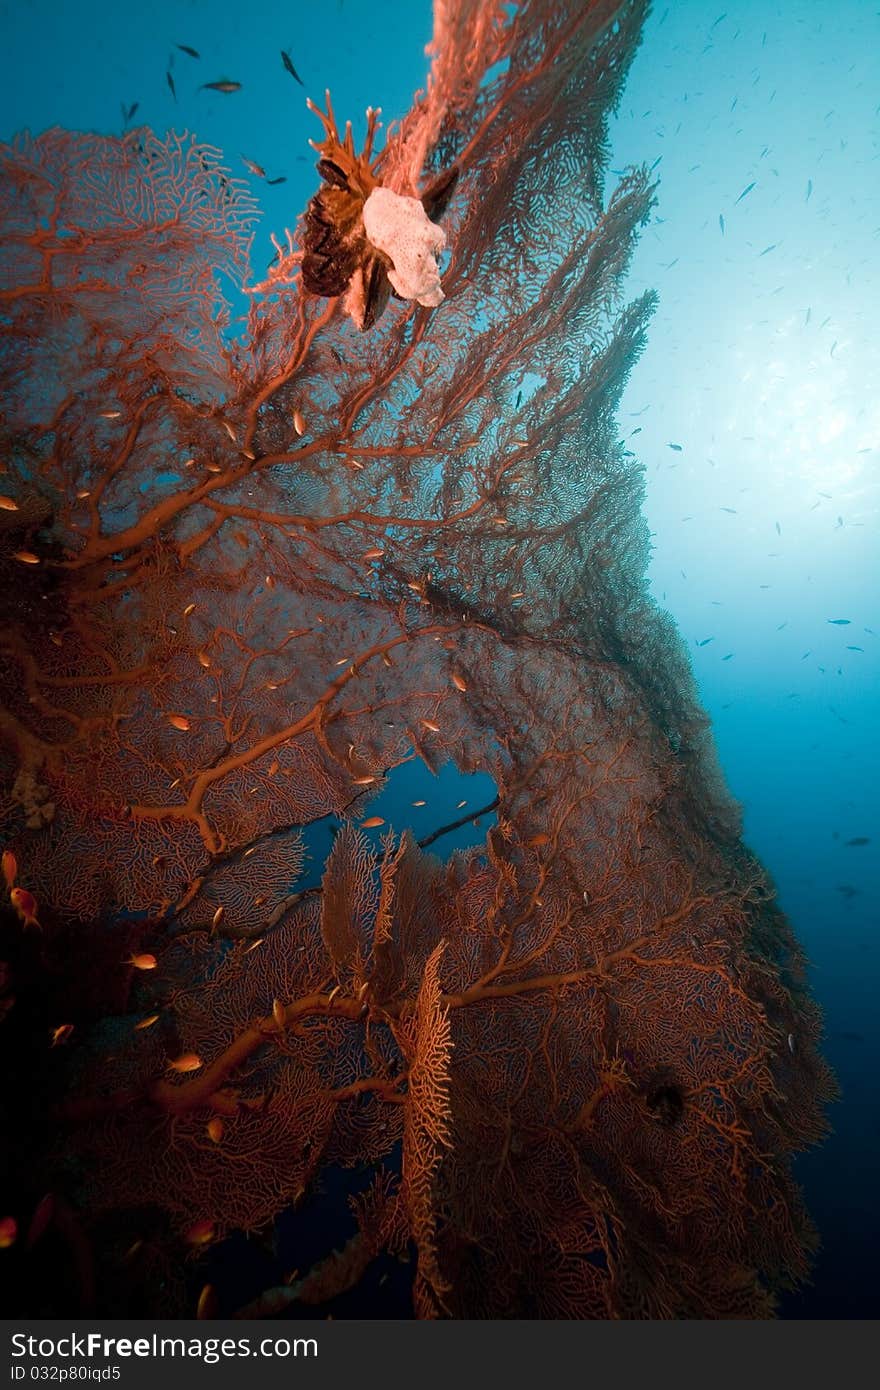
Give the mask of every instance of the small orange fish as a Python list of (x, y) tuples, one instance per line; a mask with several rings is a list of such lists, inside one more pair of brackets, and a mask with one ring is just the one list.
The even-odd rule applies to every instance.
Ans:
[(551, 838), (549, 834), (542, 832), (531, 837), (526, 843), (531, 846), (537, 847), (545, 845), (549, 843)]
[(30, 551), (24, 550), (19, 550), (14, 553), (13, 558), (23, 563), (30, 565), (36, 565), (40, 563), (40, 559), (37, 555)]
[(203, 651), (199, 651), (197, 654), (197, 659), (199, 663), (203, 668), (208, 669), (211, 665), (210, 657)]
[(223, 1136), (224, 1130), (224, 1124), (222, 1118), (218, 1116), (214, 1116), (208, 1123), (207, 1128), (207, 1132), (208, 1136), (215, 1144), (220, 1142)]
[(244, 949), (243, 954), (246, 954), (252, 951), (262, 944), (265, 938), (257, 938)]
[(35, 897), (26, 889), (19, 887), (15, 887), (10, 890), (10, 900), (17, 914), (22, 921), (25, 927), (34, 927), (39, 929), (40, 925), (37, 919), (37, 903)]
[(64, 1043), (71, 1035), (74, 1030), (74, 1024), (64, 1024), (52, 1029), (52, 1037), (51, 1048)]
[(15, 880), (17, 875), (18, 867), (16, 856), (10, 850), (5, 850), (2, 854), (2, 874), (7, 886), (11, 890), (15, 885)]
[(361, 829), (374, 828), (385, 824), (384, 818), (377, 816), (372, 816), (361, 822)]
[(217, 929), (225, 914), (225, 909), (221, 904), (215, 911), (212, 917), (212, 929)]
[(8, 511), (15, 511), (19, 510), (18, 502), (17, 504), (12, 497), (4, 495), (0, 495), (0, 509)]
[(421, 719), (421, 724), (428, 730), (434, 733), (440, 733), (440, 728), (437, 723), (427, 719)]
[(462, 677), (456, 673), (452, 674), (452, 683), (459, 691), (464, 692), (468, 689), (466, 683)]
[(169, 1061), (168, 1066), (175, 1072), (184, 1074), (194, 1072), (202, 1068), (203, 1063), (200, 1057), (196, 1054), (192, 1052), (188, 1052), (173, 1060)]
[(201, 1245), (206, 1244), (213, 1240), (215, 1233), (214, 1223), (208, 1218), (195, 1223), (189, 1227), (184, 1236), (187, 1243), (193, 1245)]
[(139, 970), (147, 971), (155, 969), (157, 965), (157, 961), (154, 955), (147, 953), (133, 955), (122, 963), (128, 964)]
[(91, 494), (89, 489), (83, 489), (78, 489), (75, 495), (77, 500), (84, 500), (90, 496)]
[(120, 418), (122, 412), (117, 410), (115, 411), (100, 412), (100, 418), (109, 419), (115, 419)]
[(196, 1315), (196, 1320), (212, 1320), (217, 1318), (218, 1312), (218, 1302), (215, 1287), (207, 1283), (202, 1289), (198, 1301)]
[(188, 731), (190, 728), (190, 721), (184, 716), (177, 714), (170, 714), (167, 716), (169, 724), (174, 728), (181, 731)]
[(0, 1249), (10, 1248), (15, 1243), (18, 1233), (17, 1221), (12, 1217), (0, 1218)]
[(144, 1030), (154, 1025), (158, 1020), (160, 1016), (159, 1014), (154, 1014), (145, 1018), (134, 1025), (135, 1030)]
[(376, 547), (370, 549), (364, 554), (363, 559), (366, 561), (371, 561), (382, 557), (385, 553), (384, 549)]
[(426, 805), (426, 800), (416, 800), (411, 804), (415, 807), (422, 807)]
[(282, 1002), (278, 998), (274, 999), (272, 1009), (273, 1019), (278, 1029), (283, 1031), (287, 1025), (287, 1021), (285, 1008)]
[(184, 608), (183, 613), (184, 617), (188, 616), (194, 611), (196, 606), (195, 603), (190, 603)]
[(357, 786), (366, 786), (375, 783), (377, 779), (375, 776), (370, 775), (353, 779), (353, 784)]
[(294, 428), (298, 436), (303, 436), (306, 429), (306, 425), (304, 417), (301, 411), (298, 408), (293, 411), (293, 420)]

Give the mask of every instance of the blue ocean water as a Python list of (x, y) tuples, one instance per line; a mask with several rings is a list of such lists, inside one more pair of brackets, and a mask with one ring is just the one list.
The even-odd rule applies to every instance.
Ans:
[[(725, 13), (698, 0), (655, 5), (612, 131), (612, 168), (656, 161), (657, 207), (633, 263), (629, 293), (656, 287), (661, 304), (620, 410), (621, 434), (647, 470), (646, 510), (653, 534), (652, 591), (686, 637), (729, 787), (742, 805), (746, 838), (768, 867), (811, 964), (811, 982), (827, 1019), (825, 1050), (842, 1087), (831, 1138), (797, 1164), (823, 1242), (812, 1286), (785, 1301), (783, 1314), (797, 1319), (877, 1315), (880, 1032), (877, 1027), (880, 743), (876, 736), (880, 627), (878, 529), (880, 438), (880, 352), (874, 326), (880, 302), (880, 58), (880, 19), (870, 5), (844, 0), (830, 12), (807, 2), (740, 3)], [(426, 74), (430, 0), (328, 0), (322, 5), (155, 0), (146, 14), (98, 1), (33, 0), (28, 7), (4, 4), (0, 138), (57, 125), (117, 134), (135, 102), (130, 124), (189, 131), (223, 152), (238, 177), (251, 160), (284, 184), (252, 179), (265, 213), (254, 239), (253, 266), (259, 274), (273, 255), (270, 234), (292, 227), (318, 182), (308, 141), (320, 128), (304, 103), (331, 88), (338, 115), (352, 118), (359, 138), (367, 105), (380, 105), (387, 122), (403, 114)], [(491, 801), (492, 789), (457, 788), (447, 775), (432, 790), (434, 819), (415, 833), (456, 816), (458, 800)], [(402, 777), (396, 824), (419, 792)], [(243, 85), (230, 95), (198, 88), (227, 78)], [(281, 63), (287, 50), (303, 85)]]

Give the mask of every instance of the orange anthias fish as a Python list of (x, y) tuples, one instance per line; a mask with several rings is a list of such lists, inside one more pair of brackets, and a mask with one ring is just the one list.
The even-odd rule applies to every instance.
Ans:
[(25, 928), (32, 927), (40, 929), (40, 925), (37, 919), (37, 903), (35, 897), (26, 889), (19, 887), (13, 887), (9, 893), (10, 900)]
[(209, 1243), (214, 1239), (215, 1233), (214, 1222), (209, 1219), (204, 1219), (195, 1223), (189, 1227), (184, 1236), (187, 1243), (191, 1245), (201, 1245)]
[(2, 871), (3, 877), (7, 886), (10, 890), (14, 888), (18, 867), (15, 855), (11, 851), (7, 850), (2, 853)]
[(202, 1061), (197, 1054), (191, 1052), (185, 1053), (176, 1059), (170, 1060), (168, 1064), (171, 1069), (179, 1073), (190, 1073), (200, 1069), (203, 1065)]
[(123, 962), (123, 964), (128, 964), (139, 970), (151, 970), (156, 968), (157, 964), (156, 957), (150, 953), (142, 953), (133, 955)]

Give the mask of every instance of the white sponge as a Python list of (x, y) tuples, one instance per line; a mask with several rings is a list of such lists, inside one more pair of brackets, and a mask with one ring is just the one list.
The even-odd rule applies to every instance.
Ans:
[(394, 267), (387, 272), (393, 289), (405, 299), (413, 299), (423, 306), (434, 307), (443, 300), (437, 258), (446, 245), (446, 234), (440, 226), (430, 221), (420, 201), (416, 198), (399, 195), (379, 185), (374, 189), (366, 200), (363, 211), (364, 226), (369, 242), (391, 258)]

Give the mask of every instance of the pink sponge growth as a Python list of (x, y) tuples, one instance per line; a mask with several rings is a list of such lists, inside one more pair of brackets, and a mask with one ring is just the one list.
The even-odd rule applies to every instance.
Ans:
[(437, 258), (446, 245), (446, 235), (441, 227), (429, 219), (419, 199), (399, 195), (380, 185), (372, 190), (364, 205), (363, 218), (367, 238), (374, 247), (390, 257), (394, 267), (388, 269), (388, 277), (392, 286), (399, 295), (428, 307), (437, 306), (444, 299)]

